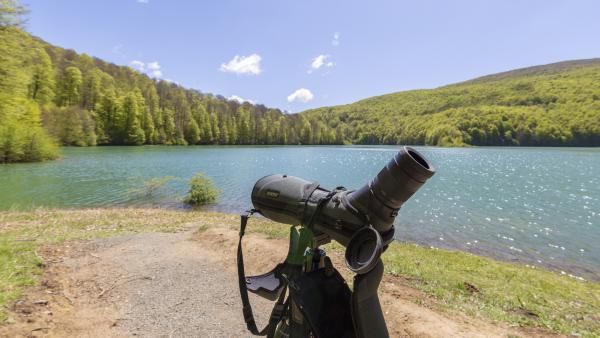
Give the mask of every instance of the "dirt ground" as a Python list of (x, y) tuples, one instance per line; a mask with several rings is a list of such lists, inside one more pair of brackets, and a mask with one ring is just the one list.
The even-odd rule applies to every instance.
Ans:
[[(9, 314), (11, 324), (0, 326), (0, 337), (251, 337), (243, 322), (235, 266), (235, 253), (237, 242), (237, 232), (226, 228), (213, 228), (197, 234), (194, 229), (176, 233), (148, 233), (66, 244), (59, 247), (48, 247), (38, 254), (45, 259), (43, 282), (39, 286), (31, 287), (23, 298), (12, 304)], [(418, 290), (408, 286), (401, 277), (384, 277), (380, 291), (381, 299), (391, 337), (548, 337), (546, 332), (497, 325), (455, 314), (435, 310), (432, 300)], [(287, 248), (287, 240), (275, 240), (251, 234), (244, 239), (248, 275), (267, 271), (284, 258)], [(264, 323), (271, 308), (270, 302), (252, 296), (255, 314), (260, 327)], [(343, 274), (345, 270), (339, 256), (331, 254), (334, 263)]]

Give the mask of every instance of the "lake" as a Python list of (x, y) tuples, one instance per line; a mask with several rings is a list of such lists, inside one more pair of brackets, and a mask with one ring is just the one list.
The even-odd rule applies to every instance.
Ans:
[[(545, 266), (573, 277), (600, 280), (600, 149), (580, 148), (457, 148), (416, 147), (436, 166), (437, 174), (401, 209), (397, 222), (397, 239), (437, 247), (456, 249), (536, 266)], [(340, 185), (356, 189), (373, 177), (399, 148), (390, 146), (236, 147), (184, 147), (146, 146), (142, 147), (100, 147), (63, 149), (64, 158), (55, 162), (0, 165), (0, 209), (28, 209), (41, 206), (74, 208), (112, 206), (141, 206), (154, 205), (180, 208), (187, 189), (187, 180), (198, 171), (203, 171), (214, 180), (216, 186), (222, 190), (218, 204), (211, 208), (221, 211), (238, 213), (251, 207), (250, 192), (256, 180), (270, 173), (285, 173), (320, 182), (326, 189)], [(142, 188), (149, 179), (172, 176), (165, 185), (151, 192)]]

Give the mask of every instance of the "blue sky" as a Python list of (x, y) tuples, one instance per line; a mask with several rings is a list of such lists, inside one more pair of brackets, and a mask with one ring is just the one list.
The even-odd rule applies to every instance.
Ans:
[(237, 97), (294, 112), (315, 107), (353, 102), (366, 97), (404, 90), (435, 87), (505, 70), (572, 59), (600, 57), (600, 1), (294, 1), (274, 0), (270, 1), (114, 0), (91, 1), (75, 0), (25, 0), (31, 11), (27, 28), (32, 33), (54, 44), (99, 57), (108, 61), (141, 69), (151, 75), (176, 82), (184, 86), (230, 97)]

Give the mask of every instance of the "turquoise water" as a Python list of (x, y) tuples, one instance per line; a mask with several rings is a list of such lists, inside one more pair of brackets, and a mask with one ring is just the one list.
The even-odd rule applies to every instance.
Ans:
[[(600, 149), (578, 148), (444, 148), (420, 147), (420, 151), (435, 165), (437, 174), (403, 207), (397, 220), (397, 238), (402, 241), (409, 241), (437, 247), (452, 248), (538, 266), (547, 266), (573, 276), (600, 280)], [(57, 207), (83, 207), (145, 205), (181, 207), (180, 198), (186, 193), (188, 179), (197, 171), (204, 171), (222, 191), (216, 210), (236, 213), (251, 207), (249, 197), (254, 182), (264, 175), (281, 172), (317, 181), (327, 188), (343, 185), (349, 188), (356, 188), (368, 181), (397, 152), (397, 147), (157, 147), (105, 147), (64, 149), (64, 159), (52, 162), (0, 166), (0, 209), (25, 209), (38, 206)], [(148, 179), (173, 176), (166, 185), (150, 193), (140, 188)]]

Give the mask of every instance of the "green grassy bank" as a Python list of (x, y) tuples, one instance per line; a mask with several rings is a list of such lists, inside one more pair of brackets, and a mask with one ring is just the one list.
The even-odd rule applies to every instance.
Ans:
[[(600, 336), (600, 284), (588, 281), (581, 281), (541, 269), (501, 262), (461, 252), (427, 248), (409, 244), (392, 244), (385, 255), (386, 273), (405, 277), (406, 282), (430, 296), (437, 308), (448, 311), (459, 311), (471, 316), (522, 326), (542, 327), (555, 332), (591, 337)], [(158, 209), (91, 209), (87, 210), (40, 210), (28, 212), (0, 212), (0, 323), (6, 323), (6, 306), (21, 295), (26, 286), (38, 283), (42, 272), (42, 261), (35, 252), (43, 245), (60, 243), (67, 240), (87, 239), (140, 232), (172, 232), (191, 226), (203, 228), (214, 226), (237, 227), (239, 216), (195, 211), (189, 212)], [(288, 235), (288, 227), (263, 220), (255, 220), (248, 230), (262, 233), (271, 238), (282, 238)], [(332, 250), (341, 250), (340, 246), (330, 245)]]

